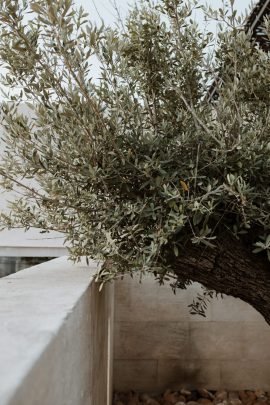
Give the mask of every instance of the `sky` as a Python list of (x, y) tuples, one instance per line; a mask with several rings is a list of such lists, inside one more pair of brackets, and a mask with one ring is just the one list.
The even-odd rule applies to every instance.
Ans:
[[(139, 3), (139, 0), (74, 0), (75, 5), (84, 7), (82, 8), (89, 13), (89, 19), (98, 23), (103, 20), (106, 26), (112, 26), (117, 20), (117, 11), (115, 10), (114, 3), (115, 3), (122, 19), (124, 19), (131, 5), (135, 3)], [(206, 26), (206, 31), (211, 31), (215, 34), (217, 31), (217, 23), (213, 21), (205, 23), (202, 12), (198, 11), (192, 16), (198, 23), (203, 31)], [(245, 15), (257, 2), (257, 0), (235, 0), (234, 7), (239, 13)], [(222, 7), (228, 0), (199, 0), (199, 4), (209, 5), (215, 9)], [(99, 70), (98, 66), (92, 58), (92, 69), (91, 73), (94, 79), (99, 76)]]
[[(90, 14), (89, 16), (91, 19), (98, 20), (100, 15), (104, 21), (106, 25), (112, 25), (116, 18), (116, 14), (113, 6), (113, 2), (115, 1), (120, 12), (123, 18), (126, 14), (129, 7), (132, 2), (136, 2), (136, 0), (130, 1), (129, 0), (74, 0), (76, 5), (82, 5), (85, 10)], [(252, 0), (235, 0), (235, 8), (240, 14), (245, 12), (252, 4), (256, 3), (256, 0), (250, 1)], [(220, 8), (225, 0), (201, 0), (202, 3), (211, 5), (214, 8)], [(200, 15), (197, 16), (199, 22), (202, 24), (203, 22)], [(211, 26), (213, 31), (216, 29), (214, 24)]]
[[(127, 14), (130, 7), (135, 3), (139, 3), (139, 0), (74, 0), (75, 5), (82, 6), (85, 11), (89, 13), (88, 19), (100, 23), (101, 17), (106, 26), (112, 26), (117, 20), (117, 12), (114, 5), (115, 4), (122, 19), (124, 19)], [(235, 0), (235, 9), (241, 14), (245, 14), (252, 7), (256, 4), (258, 0)], [(211, 5), (212, 8), (221, 8), (224, 2), (225, 3), (229, 0), (199, 0), (199, 4)], [(197, 11), (193, 18), (198, 22), (201, 29), (205, 29), (205, 23), (201, 12)], [(217, 24), (213, 21), (207, 23), (207, 32), (211, 31), (215, 33), (217, 30)], [(94, 78), (99, 76), (99, 70), (98, 66), (92, 58), (93, 65), (92, 66), (92, 73)], [(2, 68), (0, 68), (0, 73), (2, 72)]]

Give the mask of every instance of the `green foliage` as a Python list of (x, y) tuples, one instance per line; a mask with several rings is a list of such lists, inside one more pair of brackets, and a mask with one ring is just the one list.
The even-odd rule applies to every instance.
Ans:
[[(233, 9), (223, 10), (208, 10), (212, 17), (223, 21), (215, 49), (211, 34), (200, 31), (193, 19), (194, 9), (200, 7), (197, 3), (178, 0), (143, 1), (132, 9), (122, 28), (98, 27), (90, 23), (83, 9), (75, 10), (71, 0), (0, 0), (0, 57), (5, 73), (2, 78), (6, 93), (2, 108), (2, 124), (5, 129), (6, 152), (0, 168), (3, 188), (20, 190), (19, 199), (11, 205), (11, 215), (1, 215), (4, 227), (37, 227), (44, 231), (56, 230), (64, 233), (70, 245), (71, 258), (78, 259), (84, 255), (106, 261), (98, 276), (104, 281), (133, 270), (154, 271), (162, 281), (165, 276), (173, 277), (167, 257), (175, 256), (179, 261), (191, 242), (209, 248), (214, 246), (221, 230), (225, 228), (237, 237), (249, 239), (251, 251), (254, 243), (269, 254), (270, 214), (270, 139), (270, 72), (269, 55), (261, 50), (239, 26), (242, 22)], [(219, 73), (222, 80), (218, 101), (209, 102), (206, 90)], [(93, 79), (92, 65), (98, 59), (101, 68), (98, 81)], [(25, 102), (32, 111), (32, 116), (22, 112), (21, 107)]]

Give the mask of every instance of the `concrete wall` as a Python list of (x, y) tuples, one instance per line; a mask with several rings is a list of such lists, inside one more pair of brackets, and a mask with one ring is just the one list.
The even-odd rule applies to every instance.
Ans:
[(96, 264), (92, 263), (89, 267), (85, 265), (74, 265), (65, 258), (59, 258), (25, 270), (0, 280), (0, 405), (109, 405), (111, 400), (112, 344), (113, 307), (113, 286), (109, 285), (99, 294), (97, 284), (93, 282), (93, 275), (96, 270)]
[(181, 387), (192, 388), (207, 387), (211, 389), (225, 388), (231, 390), (259, 388), (270, 391), (270, 328), (256, 311), (241, 301), (226, 297), (209, 305), (207, 319), (190, 315), (187, 305), (191, 302), (199, 288), (197, 284), (185, 291), (180, 291), (174, 296), (169, 286), (160, 286), (149, 276), (143, 279), (143, 283), (139, 284), (137, 279), (126, 278), (115, 283), (115, 296), (113, 285), (109, 285), (100, 293), (92, 278), (97, 265), (74, 265), (65, 258), (59, 258), (19, 272), (0, 280), (0, 405), (110, 405), (112, 389), (113, 315), (115, 297), (114, 346), (114, 386), (117, 391), (130, 389), (152, 391)]
[(211, 389), (227, 388), (231, 390), (260, 388), (270, 391), (270, 328), (263, 319), (253, 308), (239, 300), (227, 297), (223, 299), (215, 300), (208, 307), (207, 318), (190, 315), (187, 305), (191, 302), (200, 286), (194, 285), (185, 291), (180, 291), (174, 296), (169, 286), (160, 286), (151, 278), (147, 276), (140, 285), (137, 279), (126, 278), (117, 282), (115, 286), (115, 342), (114, 385), (116, 390), (126, 390), (130, 389), (152, 391), (162, 390), (168, 388), (186, 387), (190, 388), (207, 387)]

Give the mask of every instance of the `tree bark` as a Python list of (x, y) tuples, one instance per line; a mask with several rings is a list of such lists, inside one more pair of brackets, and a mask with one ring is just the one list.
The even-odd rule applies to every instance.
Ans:
[(262, 255), (252, 253), (251, 247), (233, 237), (233, 236), (226, 234), (216, 242), (216, 248), (205, 248), (202, 246), (192, 245), (187, 248), (184, 254), (173, 260), (173, 270), (180, 280), (189, 280), (200, 283), (209, 289), (241, 299), (252, 306), (265, 318), (266, 322), (270, 325), (270, 262)]

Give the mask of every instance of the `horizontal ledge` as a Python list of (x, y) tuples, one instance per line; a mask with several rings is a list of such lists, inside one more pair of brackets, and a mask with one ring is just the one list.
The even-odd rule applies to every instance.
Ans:
[(39, 247), (17, 246), (0, 246), (0, 257), (6, 256), (13, 257), (59, 257), (65, 255), (67, 255), (68, 251), (68, 249), (64, 247)]

